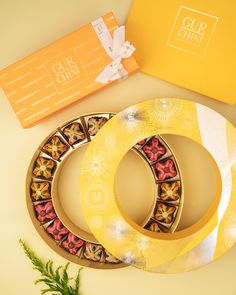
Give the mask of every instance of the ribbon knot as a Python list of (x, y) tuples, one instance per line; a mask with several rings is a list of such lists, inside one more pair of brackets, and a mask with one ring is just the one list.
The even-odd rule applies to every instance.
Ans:
[(112, 62), (110, 64), (113, 75), (114, 74), (119, 71), (122, 70), (122, 65), (120, 61), (120, 59), (117, 59)]
[(132, 55), (135, 50), (135, 48), (129, 41), (125, 41), (125, 28), (126, 27), (122, 26), (116, 29), (113, 34), (113, 38), (112, 42), (111, 47), (107, 48), (105, 48), (107, 53), (111, 58), (112, 60), (97, 77), (95, 81), (98, 82), (103, 83), (107, 83), (110, 81), (118, 80), (128, 75), (128, 73), (124, 67), (121, 61), (124, 59), (128, 58)]
[(135, 50), (135, 47), (128, 41), (126, 41), (122, 47), (121, 50), (121, 54), (122, 58), (127, 58), (131, 56)]

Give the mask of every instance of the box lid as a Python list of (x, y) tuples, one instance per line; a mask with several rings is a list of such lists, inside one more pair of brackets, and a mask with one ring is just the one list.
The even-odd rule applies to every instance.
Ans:
[(181, 0), (149, 0), (145, 1), (135, 1), (128, 19), (127, 28), (128, 39), (134, 43), (137, 49), (136, 57), (142, 71), (173, 83), (222, 101), (233, 105), (236, 101), (236, 77), (235, 73), (236, 61), (236, 20), (235, 16), (236, 6), (236, 2), (232, 0), (221, 1), (205, 0), (207, 1)]

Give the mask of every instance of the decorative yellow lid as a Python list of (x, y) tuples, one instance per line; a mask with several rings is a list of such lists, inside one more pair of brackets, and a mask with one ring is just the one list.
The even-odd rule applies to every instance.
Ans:
[[(224, 117), (212, 110), (200, 104), (181, 99), (155, 99), (146, 101), (126, 109), (111, 119), (97, 135), (87, 150), (81, 169), (80, 186), (82, 208), (89, 226), (98, 241), (114, 255), (125, 262), (146, 270), (154, 272), (165, 271), (175, 272), (193, 269), (210, 262), (221, 255), (234, 244), (235, 236), (232, 231), (235, 226), (235, 219), (230, 218), (236, 210), (236, 130)], [(187, 137), (204, 146), (211, 155), (212, 163), (216, 173), (217, 181), (216, 195), (210, 207), (203, 217), (192, 226), (184, 230), (170, 234), (166, 233), (150, 233), (136, 224), (126, 216), (117, 203), (114, 188), (114, 179), (117, 166), (124, 155), (133, 145), (141, 140), (154, 134), (162, 134), (169, 133)]]

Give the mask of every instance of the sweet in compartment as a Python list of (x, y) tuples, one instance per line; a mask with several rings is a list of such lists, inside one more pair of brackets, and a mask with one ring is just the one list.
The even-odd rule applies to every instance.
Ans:
[(151, 219), (145, 227), (147, 230), (154, 232), (163, 232), (163, 231), (160, 226), (156, 221), (152, 220)]
[(51, 157), (56, 160), (58, 160), (65, 154), (68, 149), (68, 147), (62, 140), (59, 136), (55, 135), (43, 146), (42, 151), (46, 153)]
[(104, 125), (109, 119), (109, 116), (105, 115), (100, 115), (90, 116), (86, 118), (85, 118), (87, 129), (88, 132), (90, 136), (95, 136), (97, 133)]
[(56, 218), (56, 214), (54, 210), (53, 205), (51, 201), (47, 202), (46, 202), (35, 205), (35, 211), (37, 218), (41, 223), (45, 223), (52, 220)]
[(166, 154), (167, 151), (164, 145), (162, 145), (158, 137), (152, 137), (142, 148), (142, 150), (148, 160), (153, 163), (154, 162), (158, 161), (162, 156)]
[(97, 262), (104, 262), (104, 249), (100, 244), (96, 244), (88, 242), (86, 242), (86, 243), (83, 255), (86, 259)]
[(79, 143), (84, 141), (86, 137), (86, 135), (80, 122), (75, 121), (75, 122), (70, 123), (70, 124), (63, 128), (62, 132), (64, 136), (70, 145), (78, 144)]
[(177, 175), (177, 170), (174, 161), (171, 159), (169, 158), (162, 161), (158, 162), (154, 165), (155, 172), (157, 179), (158, 180), (162, 181), (173, 178)]
[(178, 181), (171, 181), (169, 182), (164, 182), (160, 184), (159, 189), (159, 198), (163, 201), (164, 201), (170, 202), (175, 201), (173, 202), (181, 200), (180, 199), (181, 193), (180, 182)]
[(49, 179), (51, 178), (56, 167), (56, 163), (52, 160), (44, 157), (39, 156), (36, 160), (34, 165), (33, 172), (32, 172), (34, 176), (42, 178)]
[(62, 223), (59, 219), (55, 219), (46, 229), (46, 231), (57, 241), (61, 241), (67, 236), (69, 232), (68, 230)]
[(30, 188), (30, 194), (33, 201), (37, 201), (46, 200), (50, 198), (51, 198), (51, 192), (50, 183), (45, 181), (41, 182), (39, 181), (35, 181), (31, 183)]
[(82, 248), (84, 244), (84, 240), (81, 239), (73, 234), (74, 233), (69, 232), (69, 233), (67, 237), (61, 244), (61, 245), (65, 250), (74, 255), (78, 252), (80, 248)]
[(177, 208), (177, 207), (170, 205), (159, 202), (157, 202), (157, 204), (155, 212), (153, 217), (156, 221), (167, 224), (169, 225), (173, 223), (175, 215)]
[(108, 263), (117, 264), (122, 262), (113, 255), (105, 249), (104, 248), (105, 254), (105, 262)]

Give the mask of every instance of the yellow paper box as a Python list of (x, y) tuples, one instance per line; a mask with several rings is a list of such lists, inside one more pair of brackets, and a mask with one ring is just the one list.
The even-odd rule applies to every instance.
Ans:
[[(109, 13), (95, 21), (64, 37), (18, 62), (8, 67), (0, 72), (0, 84), (8, 98), (19, 120), (23, 127), (27, 127), (31, 126), (47, 116), (92, 93), (103, 88), (105, 85), (94, 81), (99, 74), (111, 61), (111, 59), (105, 50), (98, 35), (102, 33), (112, 35), (114, 30), (118, 28), (118, 24), (112, 13)], [(129, 74), (137, 70), (138, 68), (135, 58), (133, 56), (122, 60), (122, 64)]]
[(186, 0), (147, 0), (145, 1), (135, 0), (127, 24), (127, 34), (130, 41), (135, 43), (137, 50), (136, 57), (142, 71), (168, 81), (233, 105), (236, 101), (236, 31), (236, 2), (233, 0), (219, 1), (211, 0), (202, 1)]

